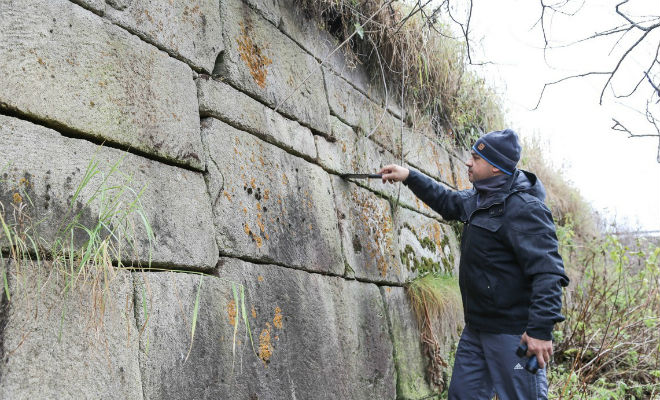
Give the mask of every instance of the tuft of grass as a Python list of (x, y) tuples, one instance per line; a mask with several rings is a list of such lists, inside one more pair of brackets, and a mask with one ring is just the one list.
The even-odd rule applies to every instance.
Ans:
[(428, 357), (429, 363), (427, 370), (429, 381), (436, 390), (441, 391), (448, 387), (447, 370), (450, 366), (443, 356), (443, 343), (448, 337), (453, 339), (458, 332), (460, 321), (462, 321), (462, 307), (460, 292), (456, 278), (450, 275), (437, 273), (430, 273), (413, 280), (406, 284), (406, 292), (412, 308), (420, 330), (421, 340), (424, 350)]
[(387, 89), (395, 98), (399, 99), (403, 88), (409, 122), (425, 120), (441, 138), (448, 136), (456, 145), (465, 148), (483, 132), (504, 128), (504, 119), (500, 99), (477, 74), (469, 70), (465, 43), (461, 36), (456, 38), (446, 22), (451, 18), (438, 13), (428, 19), (429, 10), (423, 15), (416, 6), (382, 0), (345, 1), (341, 0), (298, 0), (298, 4), (306, 15), (317, 20), (342, 43), (349, 40), (343, 50), (350, 65), (364, 65), (372, 78), (372, 85)]
[[(13, 196), (14, 201), (7, 205), (0, 202), (0, 263), (7, 268), (1, 268), (4, 294), (10, 301), (16, 294), (27, 295), (33, 285), (29, 285), (29, 280), (36, 276), (39, 281), (46, 275), (46, 282), (37, 284), (37, 298), (44, 289), (56, 290), (63, 300), (58, 337), (61, 340), (67, 308), (66, 300), (73, 291), (85, 288), (94, 307), (89, 311), (91, 326), (102, 330), (103, 316), (108, 308), (111, 284), (118, 276), (118, 271), (166, 271), (196, 274), (201, 277), (197, 287), (190, 331), (191, 335), (187, 359), (192, 349), (197, 325), (202, 284), (203, 272), (156, 268), (152, 267), (152, 249), (155, 237), (145, 212), (142, 199), (147, 186), (135, 190), (133, 177), (120, 171), (124, 156), (111, 165), (104, 165), (96, 158), (99, 150), (90, 160), (80, 182), (74, 191), (63, 215), (59, 219), (55, 235), (47, 238), (39, 232), (44, 224), (52, 224), (45, 215), (40, 220), (33, 217), (35, 207), (28, 190), (29, 184), (20, 184), (15, 187), (17, 195)], [(146, 323), (137, 329), (140, 336), (145, 332), (149, 319), (148, 282), (145, 278), (140, 300)], [(247, 331), (251, 335), (245, 309), (244, 285), (225, 280), (234, 287), (239, 287), (240, 297), (236, 303), (240, 304)], [(91, 225), (87, 214), (93, 207), (97, 209)], [(0, 180), (0, 186), (12, 187), (11, 183)], [(147, 249), (138, 246), (146, 238)], [(146, 337), (146, 353), (149, 349), (149, 337)], [(63, 285), (54, 284), (63, 281)], [(146, 260), (140, 259), (146, 255)]]

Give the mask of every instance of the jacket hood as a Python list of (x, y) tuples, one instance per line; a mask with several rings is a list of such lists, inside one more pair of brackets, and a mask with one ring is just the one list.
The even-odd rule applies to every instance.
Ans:
[(546, 195), (546, 191), (542, 183), (535, 174), (531, 173), (531, 172), (518, 169), (514, 174), (510, 193), (520, 192), (524, 192), (534, 196), (544, 202)]

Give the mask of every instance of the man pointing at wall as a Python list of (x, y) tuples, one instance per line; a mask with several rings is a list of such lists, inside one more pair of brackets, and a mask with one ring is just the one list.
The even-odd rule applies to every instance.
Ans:
[[(470, 182), (475, 186), (471, 190), (451, 191), (417, 171), (396, 165), (389, 165), (381, 169), (383, 182), (403, 182), (423, 201), (447, 220), (458, 220), (464, 223), (461, 239), (461, 253), (459, 280), (466, 324), (458, 345), (449, 392), (449, 399), (491, 399), (495, 391), (501, 399), (547, 399), (547, 381), (545, 367), (553, 351), (552, 334), (554, 324), (565, 319), (561, 314), (561, 288), (568, 284), (558, 246), (552, 215), (544, 203), (545, 190), (535, 174), (516, 169), (521, 150), (516, 133), (511, 129), (488, 133), (477, 140), (466, 163)], [(540, 369), (536, 375), (524, 370), (526, 359), (518, 357), (515, 352), (520, 342), (528, 345), (527, 356), (536, 356)]]

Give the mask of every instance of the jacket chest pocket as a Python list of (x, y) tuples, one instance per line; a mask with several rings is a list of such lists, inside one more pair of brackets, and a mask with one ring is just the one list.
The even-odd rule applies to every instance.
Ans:
[(501, 229), (503, 224), (502, 213), (497, 211), (500, 209), (495, 207), (488, 210), (485, 210), (474, 216), (470, 224), (470, 249), (464, 249), (464, 251), (470, 251), (476, 254), (483, 255), (485, 254), (492, 255), (492, 251), (501, 250), (502, 245), (501, 234)]
[(503, 205), (498, 205), (492, 207), (477, 214), (472, 218), (471, 224), (475, 226), (486, 230), (492, 233), (497, 232), (501, 227), (503, 223), (502, 219), (503, 215)]

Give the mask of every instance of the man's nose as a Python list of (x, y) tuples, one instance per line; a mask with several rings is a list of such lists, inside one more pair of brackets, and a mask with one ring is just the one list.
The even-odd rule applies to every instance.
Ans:
[(465, 161), (465, 165), (468, 167), (471, 167), (472, 165), (472, 161), (471, 159), (467, 159), (469, 160)]

